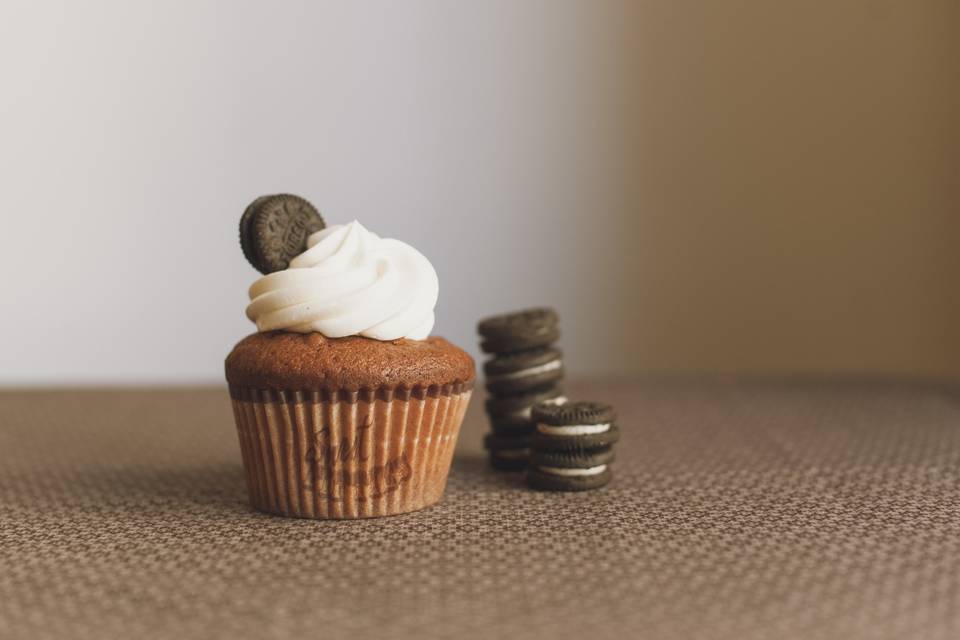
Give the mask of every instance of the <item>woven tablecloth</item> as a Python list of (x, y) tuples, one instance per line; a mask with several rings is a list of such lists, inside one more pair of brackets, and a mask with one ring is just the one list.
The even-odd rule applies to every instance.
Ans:
[(620, 411), (621, 440), (613, 485), (599, 491), (576, 494), (539, 493), (526, 489), (521, 476), (489, 470), (482, 449), (482, 392), (472, 401), (443, 503), (419, 513), (365, 521), (290, 521), (249, 509), (229, 402), (225, 389), (90, 391), (11, 391), (0, 393), (0, 639), (28, 638), (442, 638), (738, 638), (960, 638), (960, 394), (951, 386), (876, 382), (638, 381), (572, 383), (572, 396), (613, 402)]

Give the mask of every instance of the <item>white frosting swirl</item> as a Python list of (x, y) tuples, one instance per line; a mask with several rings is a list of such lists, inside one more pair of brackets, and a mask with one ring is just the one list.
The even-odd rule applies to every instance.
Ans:
[(359, 335), (380, 340), (408, 339), (423, 340), (429, 335), (434, 323), (434, 311), (439, 289), (438, 277), (431, 263), (413, 247), (394, 239), (382, 239), (355, 221), (349, 224), (331, 226), (309, 236), (307, 250), (292, 260), (288, 269), (268, 274), (255, 281), (248, 291), (251, 301), (246, 310), (247, 317), (255, 322), (259, 331), (283, 330), (304, 333), (317, 331), (330, 338)]

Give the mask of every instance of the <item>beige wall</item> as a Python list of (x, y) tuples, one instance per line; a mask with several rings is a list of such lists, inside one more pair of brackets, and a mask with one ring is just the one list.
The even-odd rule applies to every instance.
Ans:
[(0, 296), (0, 384), (216, 381), (230, 345), (253, 328), (242, 313), (253, 272), (242, 260), (234, 230), (243, 207), (258, 194), (289, 189), (311, 198), (332, 223), (358, 218), (373, 231), (409, 241), (433, 261), (442, 279), (436, 331), (476, 352), (475, 322), (493, 312), (546, 302), (561, 310), (568, 367), (575, 373), (803, 373), (960, 374), (960, 193), (956, 171), (960, 162), (960, 3), (952, 1), (754, 0), (544, 0), (312, 2), (92, 0), (84, 3), (0, 2), (0, 183), (3, 197)]
[(624, 98), (629, 131), (622, 150), (627, 168), (624, 230), (637, 242), (626, 311), (640, 330), (630, 333), (634, 354), (644, 370), (688, 372), (858, 372), (960, 375), (960, 4), (948, 1), (630, 2), (622, 20), (628, 94)]

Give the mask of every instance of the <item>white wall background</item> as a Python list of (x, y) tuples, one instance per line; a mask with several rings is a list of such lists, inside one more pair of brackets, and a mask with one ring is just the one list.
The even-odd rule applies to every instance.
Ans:
[(62, 2), (6, 2), (0, 4), (0, 178), (2, 189), (0, 384), (221, 380), (223, 359), (234, 342), (253, 329), (243, 315), (246, 287), (257, 275), (240, 254), (236, 226), (247, 201), (263, 193), (290, 191), (312, 199), (330, 223), (358, 219), (375, 232), (409, 241), (433, 261), (442, 280), (436, 332), (474, 350), (474, 323), (482, 315), (527, 305), (551, 303), (562, 311), (570, 364), (580, 371), (630, 367), (616, 350), (617, 285), (626, 242), (616, 234), (618, 216), (609, 199), (618, 179), (608, 143), (616, 107), (615, 51), (604, 40), (605, 12), (577, 2)]
[(729, 0), (534, 0), (330, 2), (178, 1), (65, 2), (2, 0), (0, 15), (0, 385), (221, 381), (223, 357), (252, 327), (243, 315), (247, 287), (257, 274), (243, 261), (236, 226), (245, 204), (262, 193), (289, 191), (311, 198), (331, 223), (358, 219), (379, 234), (407, 240), (432, 259), (442, 280), (436, 331), (473, 350), (475, 321), (486, 314), (537, 304), (553, 304), (562, 313), (567, 364), (576, 373), (660, 372), (960, 375), (960, 180), (960, 84), (960, 5), (954, 0)]

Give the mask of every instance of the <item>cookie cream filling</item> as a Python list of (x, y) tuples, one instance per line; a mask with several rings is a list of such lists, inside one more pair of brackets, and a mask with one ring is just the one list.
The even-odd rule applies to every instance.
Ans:
[(571, 436), (587, 435), (608, 432), (612, 423), (607, 423), (587, 425), (552, 425), (541, 423), (537, 423), (537, 430), (542, 433), (550, 435)]
[(487, 375), (487, 380), (492, 381), (515, 379), (539, 374), (559, 369), (562, 367), (562, 362), (559, 358), (543, 364), (513, 372), (505, 373), (501, 374)]
[(608, 468), (606, 464), (596, 466), (587, 468), (567, 468), (540, 466), (536, 467), (538, 470), (548, 474), (560, 476), (591, 476), (603, 473)]
[(515, 459), (526, 458), (529, 454), (529, 449), (524, 448), (522, 449), (499, 449), (495, 451), (495, 455), (500, 458)]
[[(532, 408), (534, 405), (540, 403), (535, 403), (523, 408), (506, 414), (507, 417), (515, 417), (527, 419), (531, 417)], [(557, 396), (557, 397), (541, 401), (542, 403), (553, 404), (565, 404), (569, 399), (565, 396)]]

